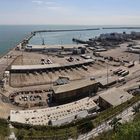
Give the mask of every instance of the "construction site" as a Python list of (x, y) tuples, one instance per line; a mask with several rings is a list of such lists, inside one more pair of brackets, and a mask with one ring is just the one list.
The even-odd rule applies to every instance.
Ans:
[(30, 39), (42, 31), (35, 31), (28, 36), (12, 50), (2, 57), (0, 58), (1, 62), (0, 64), (1, 72), (0, 90), (1, 94), (0, 109), (0, 118), (8, 118), (12, 122), (35, 125), (50, 125), (50, 121), (53, 126), (66, 124), (78, 119), (85, 118), (88, 116), (96, 115), (107, 108), (119, 105), (131, 99), (135, 95), (127, 91), (132, 89), (140, 84), (140, 33), (132, 32), (131, 34), (121, 33), (113, 33), (100, 35), (98, 38), (92, 38), (86, 41), (84, 41), (77, 39), (73, 39), (74, 43), (75, 41), (79, 44), (63, 45), (49, 45), (45, 44), (42, 38), (42, 44), (35, 45), (30, 43)]

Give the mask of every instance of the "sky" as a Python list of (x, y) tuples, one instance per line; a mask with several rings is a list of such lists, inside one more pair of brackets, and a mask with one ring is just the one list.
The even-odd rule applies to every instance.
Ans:
[(79, 25), (140, 25), (140, 0), (0, 0), (0, 24), (3, 25), (30, 25), (28, 24), (36, 25), (57, 24)]

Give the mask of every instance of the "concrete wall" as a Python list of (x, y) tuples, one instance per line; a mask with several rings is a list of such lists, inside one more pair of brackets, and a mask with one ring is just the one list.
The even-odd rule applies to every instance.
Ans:
[(99, 98), (99, 107), (101, 107), (101, 109), (106, 109), (110, 107), (111, 107), (111, 105), (103, 99), (100, 97)]
[(93, 95), (94, 93), (95, 95), (98, 90), (98, 83), (94, 83), (93, 85), (89, 85), (89, 86), (78, 89), (71, 91), (63, 92), (56, 94), (54, 93), (53, 95), (55, 99), (56, 102), (61, 104), (62, 103), (73, 101), (74, 101), (81, 98)]

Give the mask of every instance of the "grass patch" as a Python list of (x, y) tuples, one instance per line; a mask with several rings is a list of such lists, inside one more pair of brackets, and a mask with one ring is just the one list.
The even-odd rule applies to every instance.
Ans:
[(0, 119), (0, 139), (4, 139), (6, 137), (10, 134), (8, 123), (6, 120), (2, 119)]

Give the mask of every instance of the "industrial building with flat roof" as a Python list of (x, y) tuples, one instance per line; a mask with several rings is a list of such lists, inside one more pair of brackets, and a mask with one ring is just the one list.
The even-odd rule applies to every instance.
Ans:
[(53, 95), (56, 101), (60, 103), (65, 102), (72, 101), (70, 100), (75, 100), (79, 98), (89, 96), (94, 94), (95, 95), (98, 90), (98, 82), (94, 81), (95, 80), (85, 79), (87, 80), (74, 81), (67, 84), (62, 85), (58, 86), (54, 86), (53, 89)]
[(127, 101), (128, 100), (130, 100), (133, 96), (130, 94), (126, 92), (121, 89), (117, 88), (113, 88), (111, 89), (110, 89), (99, 95), (99, 106), (103, 108), (108, 108), (112, 106), (114, 107), (119, 105)]
[(30, 44), (26, 46), (25, 50), (28, 51), (38, 51), (51, 52), (66, 51), (73, 51), (75, 49), (81, 49), (81, 48), (85, 49), (85, 45), (80, 45), (82, 44), (78, 45), (73, 44), (71, 45), (32, 45)]
[(110, 76), (106, 77), (103, 78), (103, 77), (97, 79), (96, 81), (100, 83), (103, 88), (104, 86), (104, 88), (108, 86), (110, 86), (116, 83), (117, 82), (117, 78)]
[(10, 71), (13, 72), (25, 72), (35, 70), (41, 70), (52, 69), (50, 70), (54, 69), (67, 68), (71, 68), (76, 66), (80, 66), (88, 64), (94, 63), (94, 60), (92, 59), (87, 59), (89, 60), (84, 60), (80, 62), (74, 62), (70, 64), (65, 64), (61, 65), (58, 63), (49, 64), (39, 65), (11, 65)]
[(27, 124), (36, 125), (48, 125), (51, 120), (52, 124), (53, 125), (60, 125), (64, 124), (69, 123), (77, 119), (85, 118), (87, 116), (91, 113), (96, 111), (97, 107), (96, 103), (94, 102), (92, 98), (87, 98), (89, 97), (82, 99), (78, 101), (70, 103), (63, 105), (41, 109), (27, 110), (11, 110), (10, 115), (10, 121), (13, 122), (23, 123)]

